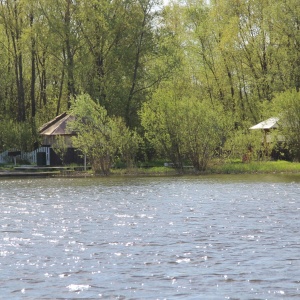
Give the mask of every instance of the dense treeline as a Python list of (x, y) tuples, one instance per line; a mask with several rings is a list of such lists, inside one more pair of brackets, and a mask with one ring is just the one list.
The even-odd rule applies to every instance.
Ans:
[[(300, 8), (297, 0), (219, 0), (203, 1), (198, 0), (174, 1), (163, 7), (155, 0), (0, 0), (0, 146), (1, 150), (13, 147), (28, 149), (38, 140), (36, 132), (40, 125), (71, 107), (72, 99), (81, 94), (87, 94), (112, 117), (120, 117), (128, 128), (137, 130), (141, 136), (180, 167), (185, 159), (189, 159), (198, 169), (205, 168), (205, 157), (209, 157), (212, 148), (225, 148), (225, 142), (232, 152), (237, 135), (242, 137), (248, 127), (271, 115), (274, 101), (278, 94), (288, 91), (300, 91)], [(208, 142), (200, 145), (196, 135), (207, 131)]]
[(55, 0), (51, 1), (37, 0), (2, 0), (0, 6), (1, 54), (1, 111), (15, 120), (21, 122), (34, 118), (52, 117), (69, 108), (71, 98), (82, 92), (88, 93), (108, 109), (109, 113), (120, 115), (125, 118), (128, 125), (133, 125), (136, 121), (136, 114), (145, 96), (147, 88), (156, 83), (163, 76), (164, 71), (153, 73), (155, 66), (154, 58), (160, 56), (157, 29), (155, 23), (156, 14), (153, 10), (156, 3), (152, 0), (130, 1), (82, 0), (78, 1), (66, 0)]

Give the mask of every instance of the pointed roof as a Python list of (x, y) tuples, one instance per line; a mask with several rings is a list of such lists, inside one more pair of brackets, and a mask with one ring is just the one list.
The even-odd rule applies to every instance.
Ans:
[(47, 136), (54, 135), (70, 135), (74, 134), (74, 132), (70, 132), (67, 128), (67, 123), (74, 120), (74, 116), (71, 116), (65, 112), (50, 121), (41, 126), (40, 131), (39, 129), (39, 134), (44, 135), (49, 135)]
[(279, 119), (278, 117), (272, 117), (255, 125), (249, 128), (252, 129), (263, 129), (265, 130), (270, 129), (277, 128), (279, 127), (278, 123)]

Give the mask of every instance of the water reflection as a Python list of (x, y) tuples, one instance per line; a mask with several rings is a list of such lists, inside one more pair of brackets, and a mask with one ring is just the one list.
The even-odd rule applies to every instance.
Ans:
[(300, 186), (299, 175), (238, 176), (226, 176), (139, 178), (0, 180), (1, 230), (0, 249), (0, 293), (10, 299), (70, 298), (139, 299), (287, 299), (299, 297), (299, 232)]

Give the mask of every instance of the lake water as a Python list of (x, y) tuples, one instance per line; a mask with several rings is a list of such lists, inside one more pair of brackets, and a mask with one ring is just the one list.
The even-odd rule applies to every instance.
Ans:
[(0, 179), (0, 207), (1, 211), (0, 228), (0, 299), (296, 299), (300, 299), (300, 175), (241, 175), (227, 176), (172, 177), (152, 178), (89, 178), (7, 179)]

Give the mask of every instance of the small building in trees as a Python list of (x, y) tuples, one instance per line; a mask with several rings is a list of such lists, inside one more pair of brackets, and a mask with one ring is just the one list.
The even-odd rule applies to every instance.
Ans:
[(40, 127), (42, 128), (39, 129), (39, 133), (42, 137), (42, 144), (50, 146), (50, 147), (56, 144), (57, 142), (58, 137), (62, 137), (64, 138), (64, 142), (70, 147), (71, 147), (71, 137), (75, 135), (75, 133), (74, 132), (70, 132), (67, 127), (67, 123), (74, 120), (74, 117), (65, 112), (51, 120)]
[(271, 137), (271, 131), (279, 128), (279, 123), (278, 125), (279, 118), (277, 117), (272, 117), (257, 124), (251, 127), (250, 126), (250, 130), (261, 130), (263, 133), (263, 142), (266, 143), (270, 143), (272, 138)]
[(278, 117), (272, 117), (259, 123), (251, 127), (250, 126), (250, 130), (261, 130), (263, 135), (262, 140), (262, 145), (264, 150), (264, 154), (267, 156), (271, 156), (271, 158), (276, 159), (282, 158), (289, 159), (288, 154), (284, 146), (284, 140), (285, 142), (284, 136), (276, 134), (276, 140), (274, 136), (274, 131), (280, 128), (279, 119)]
[(76, 163), (81, 164), (83, 163), (83, 159), (77, 149), (72, 146), (72, 142), (71, 138), (77, 134), (70, 131), (68, 127), (68, 122), (74, 121), (74, 117), (65, 112), (50, 121), (41, 126), (39, 133), (42, 138), (42, 146), (50, 148), (50, 165), (56, 165)]

